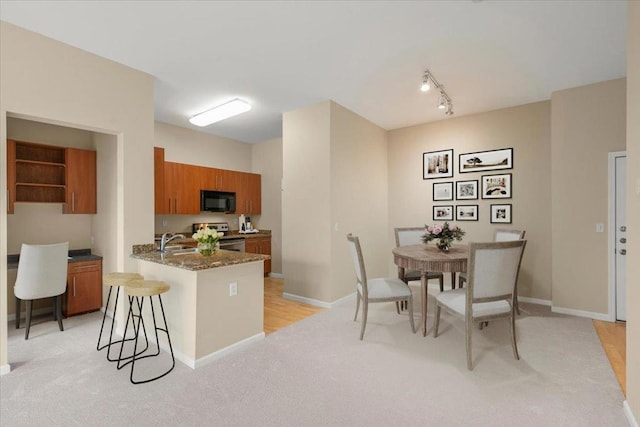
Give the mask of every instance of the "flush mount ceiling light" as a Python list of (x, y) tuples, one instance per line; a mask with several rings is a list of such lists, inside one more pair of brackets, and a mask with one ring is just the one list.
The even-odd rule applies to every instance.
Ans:
[(198, 114), (190, 118), (189, 121), (194, 125), (203, 127), (248, 111), (251, 109), (251, 105), (245, 101), (238, 98), (232, 100), (206, 111)]
[(433, 75), (429, 70), (425, 70), (420, 88), (421, 91), (425, 92), (429, 90), (430, 86), (430, 81), (434, 87), (440, 91), (440, 95), (438, 105), (438, 109), (446, 109), (445, 114), (448, 115), (453, 115), (453, 106), (452, 101), (444, 89), (444, 87), (437, 81)]

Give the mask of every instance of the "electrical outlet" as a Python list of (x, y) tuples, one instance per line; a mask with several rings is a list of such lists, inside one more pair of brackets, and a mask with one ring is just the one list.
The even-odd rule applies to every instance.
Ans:
[(91, 245), (92, 247), (95, 243), (95, 239), (94, 236), (91, 236)]
[(229, 296), (236, 296), (237, 294), (237, 282), (233, 282), (229, 284)]
[(597, 223), (596, 226), (596, 232), (601, 233), (605, 232), (604, 231), (604, 224), (602, 223)]
[(168, 225), (168, 224), (167, 220), (162, 220), (162, 225), (165, 229)]

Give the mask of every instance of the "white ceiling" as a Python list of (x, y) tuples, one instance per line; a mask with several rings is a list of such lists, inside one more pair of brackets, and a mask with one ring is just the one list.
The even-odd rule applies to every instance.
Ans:
[[(277, 1), (240, 2), (116, 1), (108, 2), (10, 1), (0, 1), (1, 19), (156, 76), (156, 120), (255, 144), (282, 135), (282, 113), (324, 100), (331, 99), (384, 128), (393, 129), (446, 118), (436, 107), (438, 96), (433, 90), (425, 94), (419, 91), (423, 70), (429, 67), (454, 102), (454, 117), (548, 99), (553, 91), (626, 76), (626, 1), (333, 1), (329, 2)], [(242, 97), (254, 105), (252, 111), (202, 129), (189, 124), (188, 117), (235, 97)]]

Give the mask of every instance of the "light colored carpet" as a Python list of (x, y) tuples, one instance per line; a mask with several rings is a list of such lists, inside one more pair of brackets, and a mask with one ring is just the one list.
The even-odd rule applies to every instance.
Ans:
[[(522, 303), (522, 315), (516, 320), (521, 361), (513, 359), (506, 321), (495, 321), (482, 331), (474, 329), (474, 371), (467, 372), (462, 321), (445, 314), (441, 322), (442, 336), (411, 334), (406, 315), (397, 315), (393, 303), (370, 305), (370, 316), (364, 341), (358, 341), (360, 323), (352, 321), (356, 301), (352, 300), (269, 335), (265, 340), (194, 371), (179, 362), (167, 377), (146, 385), (130, 385), (127, 368), (119, 371), (95, 347), (102, 314), (96, 313), (65, 319), (65, 332), (59, 332), (54, 321), (33, 326), (28, 342), (10, 323), (9, 352), (12, 372), (0, 378), (0, 423), (4, 426), (45, 425), (352, 426), (628, 426), (621, 406), (624, 398), (589, 319), (551, 314), (549, 308)], [(435, 312), (430, 298), (430, 317)], [(151, 363), (167, 363), (165, 358)]]

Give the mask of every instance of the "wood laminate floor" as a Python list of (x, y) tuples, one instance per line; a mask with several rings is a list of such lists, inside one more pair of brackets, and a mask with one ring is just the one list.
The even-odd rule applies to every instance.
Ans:
[(264, 333), (269, 334), (303, 319), (319, 312), (324, 309), (317, 307), (283, 298), (284, 283), (283, 279), (265, 277), (264, 284)]
[(605, 351), (623, 391), (626, 397), (626, 323), (622, 322), (610, 322), (594, 320), (593, 323)]

